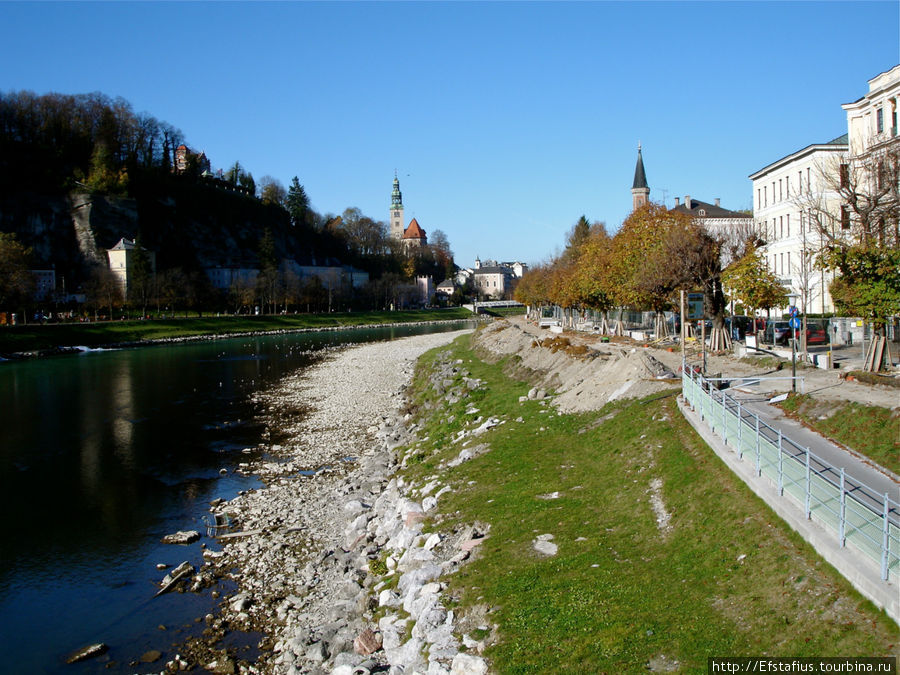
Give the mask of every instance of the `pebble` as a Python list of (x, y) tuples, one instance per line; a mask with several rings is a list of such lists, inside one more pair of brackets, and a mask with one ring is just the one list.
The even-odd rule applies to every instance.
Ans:
[[(246, 536), (224, 539), (222, 555), (205, 557), (206, 564), (224, 571), (236, 568), (240, 591), (222, 605), (223, 618), (238, 628), (262, 629), (276, 646), (271, 656), (279, 672), (352, 671), (367, 657), (372, 668), (388, 667), (399, 672), (486, 672), (486, 662), (479, 657), (461, 658), (453, 627), (454, 613), (441, 605), (439, 577), (469, 557), (459, 544), (484, 537), (486, 531), (421, 535), (425, 511), (437, 509), (445, 488), (436, 492), (439, 481), (417, 487), (395, 477), (394, 447), (411, 442), (411, 430), (398, 414), (417, 359), (423, 352), (452, 340), (460, 333), (441, 333), (332, 351), (321, 363), (286, 378), (272, 388), (255, 396), (269, 429), (277, 430), (280, 444), (277, 461), (251, 462), (245, 470), (261, 478), (267, 487), (248, 491), (213, 509), (228, 516)], [(444, 364), (433, 378), (433, 387), (445, 389), (446, 396), (464, 398), (479, 383), (467, 378), (458, 364)], [(366, 621), (367, 610), (380, 606), (388, 610), (377, 626)], [(398, 576), (396, 590), (375, 590), (382, 580)], [(481, 435), (503, 422), (491, 417), (476, 429)], [(369, 656), (354, 652), (354, 644), (360, 652), (381, 647)], [(373, 561), (384, 561), (379, 572)]]

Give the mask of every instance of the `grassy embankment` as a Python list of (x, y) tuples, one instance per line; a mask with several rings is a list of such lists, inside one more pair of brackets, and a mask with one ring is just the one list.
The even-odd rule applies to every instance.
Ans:
[(470, 312), (463, 308), (383, 312), (361, 312), (272, 316), (231, 316), (157, 320), (9, 326), (0, 327), (0, 354), (75, 346), (95, 347), (104, 345), (206, 335), (219, 335), (286, 330), (284, 331), (359, 325), (374, 325), (445, 320), (462, 320), (474, 318)]
[[(492, 527), (476, 558), (448, 580), (460, 615), (487, 613), (487, 622), (498, 626), (486, 653), (498, 673), (636, 673), (670, 668), (682, 672), (706, 672), (707, 657), (735, 655), (810, 656), (897, 655), (900, 636), (897, 625), (862, 597), (729, 471), (680, 416), (674, 396), (615, 402), (597, 413), (559, 415), (549, 405), (536, 401), (518, 402), (531, 386), (506, 375), (515, 361), (487, 364), (471, 351), (469, 336), (423, 357), (411, 392), (421, 432), (407, 474), (420, 485), (427, 476), (439, 475), (454, 488), (441, 499), (438, 531), (479, 520)], [(452, 406), (432, 389), (427, 373), (436, 361), (462, 359), (464, 368), (486, 385)], [(506, 421), (477, 440), (490, 443), (491, 451), (456, 468), (437, 470), (440, 462), (453, 458), (462, 448), (451, 439), (477, 417), (492, 415)], [(534, 538), (552, 533), (559, 554), (545, 559), (531, 548)], [(669, 527), (661, 527), (650, 501), (655, 492), (670, 515)], [(558, 491), (559, 498), (539, 498)], [(466, 415), (469, 405), (479, 412)]]
[(792, 395), (779, 405), (788, 413), (822, 434), (856, 451), (895, 473), (900, 474), (900, 415), (887, 408), (865, 405), (853, 402), (837, 403), (817, 400), (808, 395)]

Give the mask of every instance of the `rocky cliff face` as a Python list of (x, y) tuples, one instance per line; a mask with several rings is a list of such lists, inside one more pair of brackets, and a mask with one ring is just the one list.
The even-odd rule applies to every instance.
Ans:
[(197, 184), (179, 184), (174, 181), (164, 184), (134, 185), (133, 197), (104, 196), (83, 191), (49, 194), (26, 191), (0, 191), (0, 231), (16, 233), (23, 244), (33, 249), (35, 269), (56, 268), (57, 276), (66, 275), (71, 288), (86, 278), (94, 265), (106, 263), (105, 250), (116, 244), (120, 238), (140, 236), (144, 245), (155, 252), (159, 270), (176, 267), (194, 269), (224, 264), (256, 265), (259, 241), (267, 228), (273, 232), (277, 251), (285, 257), (304, 258), (310, 247), (290, 227), (286, 213), (279, 208), (264, 205), (252, 198)]

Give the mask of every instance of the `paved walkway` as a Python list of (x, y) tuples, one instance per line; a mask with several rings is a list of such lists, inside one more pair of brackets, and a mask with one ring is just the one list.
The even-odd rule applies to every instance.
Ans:
[[(734, 448), (724, 443), (720, 436), (712, 431), (707, 421), (701, 421), (699, 410), (693, 411), (680, 396), (680, 407), (685, 417), (722, 460), (759, 496), (864, 595), (886, 611), (896, 621), (900, 624), (900, 588), (896, 582), (882, 581), (880, 566), (859, 554), (841, 546), (835, 533), (816, 521), (807, 519), (803, 508), (794, 501), (779, 494), (777, 487), (768, 477), (757, 475), (754, 463), (745, 454), (744, 461), (740, 460)], [(799, 423), (785, 416), (780, 409), (767, 403), (763, 395), (749, 382), (740, 385), (736, 380), (737, 387), (727, 390), (729, 395), (741, 401), (742, 408), (759, 415), (762, 420), (837, 469), (837, 474), (843, 468), (847, 476), (853, 476), (856, 494), (865, 493), (880, 505), (886, 493), (895, 502), (900, 501), (900, 478), (859, 455), (837, 445)]]

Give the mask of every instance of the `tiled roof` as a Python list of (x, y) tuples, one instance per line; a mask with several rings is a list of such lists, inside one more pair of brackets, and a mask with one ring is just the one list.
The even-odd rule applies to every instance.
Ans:
[(403, 235), (403, 239), (422, 239), (426, 238), (425, 232), (419, 225), (416, 219), (413, 218)]
[(131, 250), (135, 248), (135, 241), (123, 238), (109, 250)]
[[(690, 205), (685, 203), (671, 209), (670, 211), (682, 213), (687, 213), (690, 215), (705, 218), (751, 218), (752, 216), (742, 213), (725, 209), (721, 207), (694, 199), (690, 199)], [(699, 214), (702, 209), (704, 214)]]

